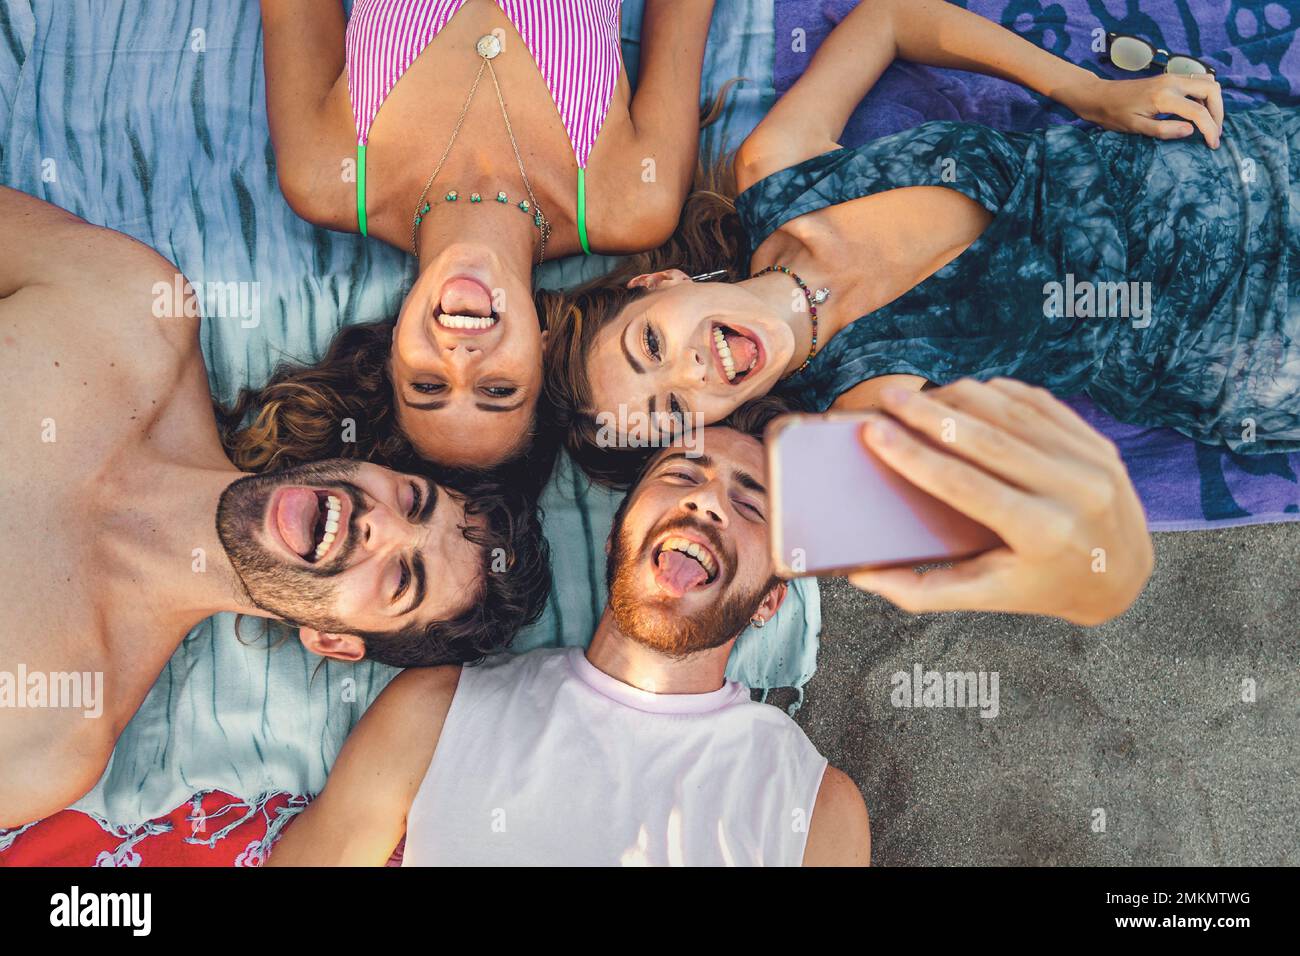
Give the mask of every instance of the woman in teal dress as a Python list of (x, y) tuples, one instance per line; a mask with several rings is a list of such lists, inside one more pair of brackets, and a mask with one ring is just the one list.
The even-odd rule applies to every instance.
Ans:
[[(861, 4), (827, 40), (804, 75), (742, 146), (736, 159), (736, 217), (703, 222), (689, 207), (678, 235), (665, 249), (639, 257), (614, 281), (567, 296), (542, 296), (553, 336), (549, 385), (556, 400), (574, 411), (574, 446), (610, 445), (604, 423), (620, 422), (619, 445), (655, 440), (664, 429), (718, 421), (749, 399), (776, 389), (814, 410), (874, 408), (888, 386), (916, 389), (964, 378), (1013, 377), (1064, 395), (1084, 392), (1122, 421), (1172, 427), (1198, 440), (1250, 452), (1300, 449), (1300, 286), (1300, 112), (1270, 106), (1227, 116), (1212, 76), (1169, 76), (1109, 82), (1055, 58), (988, 21), (941, 2)], [(1102, 126), (1004, 133), (969, 124), (934, 122), (848, 150), (835, 143), (852, 109), (896, 55), (937, 65), (979, 70), (1019, 81)], [(734, 257), (707, 254), (708, 241), (729, 245)], [(722, 275), (707, 282), (689, 278), (722, 265)], [(700, 200), (716, 211), (727, 207), (711, 193)]]

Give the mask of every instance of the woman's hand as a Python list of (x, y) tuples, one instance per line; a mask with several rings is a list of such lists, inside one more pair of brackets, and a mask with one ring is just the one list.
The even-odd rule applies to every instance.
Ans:
[[(1177, 139), (1189, 136), (1198, 128), (1211, 148), (1219, 147), (1224, 113), (1221, 91), (1218, 82), (1210, 75), (1163, 74), (1145, 79), (1108, 80), (1091, 75), (1053, 93), (1053, 97), (1083, 118), (1110, 130), (1142, 134), (1160, 139)], [(1155, 119), (1162, 114), (1177, 116), (1183, 119)]]
[(1142, 508), (1116, 448), (1050, 393), (1009, 379), (982, 383), (967, 379), (923, 393), (888, 388), (880, 396), (885, 413), (863, 428), (863, 441), (876, 456), (911, 482), (999, 534), (1006, 546), (921, 574), (907, 568), (859, 572), (848, 579), (857, 587), (880, 594), (906, 611), (987, 610), (1055, 616), (1083, 625), (1099, 624), (1123, 613), (1142, 591), (1153, 567), (1153, 551)]

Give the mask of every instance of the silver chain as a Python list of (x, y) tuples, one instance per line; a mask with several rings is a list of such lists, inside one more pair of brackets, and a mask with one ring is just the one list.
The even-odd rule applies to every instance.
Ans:
[[(488, 57), (482, 56), (480, 66), (446, 147), (437, 165), (425, 184), (416, 205), (417, 217), (422, 209), (429, 190), (443, 167), (465, 119), (485, 67), (490, 73), (518, 167), (533, 211), (540, 220), (539, 230), (541, 238), (539, 265), (545, 261), (546, 246), (551, 229), (549, 221), (542, 211), (531, 188), (513, 132), (495, 71)], [(413, 216), (411, 236), (412, 252), (418, 256), (418, 225)]]

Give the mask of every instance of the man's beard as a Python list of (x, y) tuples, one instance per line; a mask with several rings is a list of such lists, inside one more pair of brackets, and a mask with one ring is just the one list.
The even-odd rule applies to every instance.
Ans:
[[(649, 597), (638, 592), (637, 569), (646, 557), (645, 548), (639, 549), (625, 536), (623, 518), (621, 513), (612, 533), (612, 545), (609, 558), (609, 599), (615, 622), (621, 632), (638, 643), (671, 657), (681, 657), (721, 646), (739, 634), (748, 623), (771, 586), (770, 581), (753, 590), (727, 594), (727, 583), (723, 581), (722, 596), (715, 602), (688, 616), (664, 596)], [(713, 543), (715, 537), (694, 521), (674, 521), (657, 530), (656, 534), (647, 537), (645, 546), (667, 530), (691, 528), (704, 535)], [(715, 553), (720, 553), (722, 548), (714, 546)]]
[(267, 503), (275, 490), (288, 485), (327, 487), (351, 498), (354, 506), (351, 513), (354, 517), (363, 507), (362, 491), (349, 481), (359, 467), (353, 462), (337, 460), (303, 465), (267, 475), (249, 475), (234, 482), (221, 494), (216, 513), (217, 532), (231, 565), (254, 606), (290, 624), (333, 633), (349, 633), (347, 626), (330, 615), (337, 591), (332, 579), (345, 567), (356, 537), (349, 532), (341, 552), (331, 557), (328, 568), (292, 566), (267, 550), (261, 542)]

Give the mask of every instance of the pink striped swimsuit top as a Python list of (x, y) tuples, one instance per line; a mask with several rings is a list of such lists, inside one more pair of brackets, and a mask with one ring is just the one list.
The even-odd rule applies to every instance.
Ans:
[[(619, 26), (621, 0), (495, 0), (529, 49), (551, 94), (569, 138), (578, 167), (578, 233), (585, 252), (589, 252), (585, 226), (585, 168), (608, 111), (621, 69)], [(365, 198), (365, 150), (372, 125), (386, 97), (417, 57), (467, 0), (356, 0), (346, 31), (346, 61), (351, 103), (358, 136), (358, 215), (361, 235), (366, 235)]]

